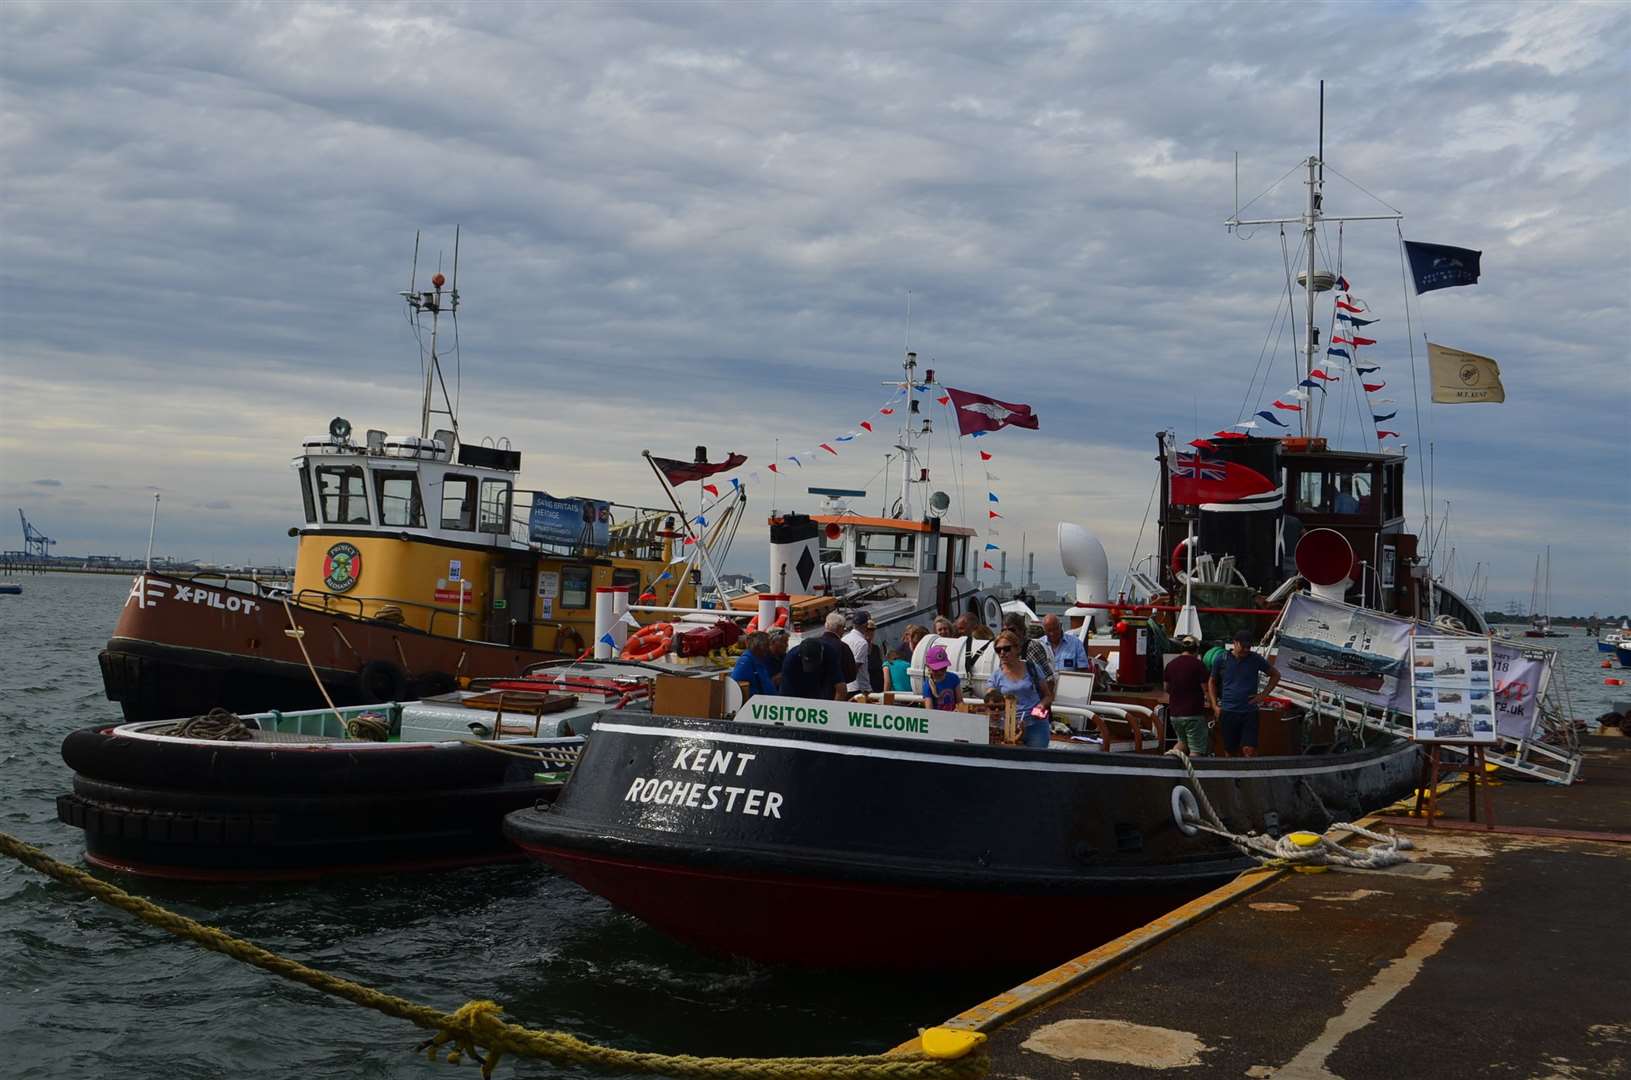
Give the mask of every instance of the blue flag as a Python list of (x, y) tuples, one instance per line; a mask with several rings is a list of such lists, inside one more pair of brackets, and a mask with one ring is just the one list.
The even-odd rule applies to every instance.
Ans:
[(616, 643), (611, 633), (608, 632), (602, 635), (599, 642), (608, 646), (615, 647)]
[(1315, 388), (1319, 389), (1325, 393), (1325, 387), (1318, 381), (1309, 378), (1299, 382), (1298, 387)]
[(1374, 422), (1379, 423), (1390, 420), (1397, 415), (1397, 411), (1386, 414), (1373, 414), (1373, 418)]
[(1000, 501), (997, 495), (993, 492), (988, 492), (988, 500), (993, 503), (996, 503)]
[(1328, 347), (1327, 351), (1327, 355), (1337, 356), (1347, 360), (1351, 360), (1351, 356), (1345, 348)]
[(1380, 320), (1372, 318), (1370, 319), (1361, 318), (1343, 313), (1339, 313), (1335, 316), (1337, 320), (1354, 326), (1368, 326)]
[(1476, 284), (1480, 275), (1480, 251), (1442, 245), (1405, 241), (1404, 245), (1414, 279), (1417, 294), (1444, 288)]
[(1284, 427), (1290, 426), (1281, 421), (1270, 411), (1264, 410), (1256, 413), (1256, 415), (1265, 419), (1277, 426)]
[(1356, 370), (1358, 374), (1363, 375), (1371, 373), (1380, 370), (1379, 366), (1373, 366), (1369, 367), (1361, 366), (1356, 366)]

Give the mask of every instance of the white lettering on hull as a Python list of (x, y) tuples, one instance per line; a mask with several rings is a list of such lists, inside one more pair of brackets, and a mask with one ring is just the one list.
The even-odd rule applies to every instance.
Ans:
[[(753, 787), (709, 783), (705, 780), (694, 780), (687, 777), (681, 779), (638, 777), (632, 781), (622, 801), (751, 816), (780, 818), (785, 799), (781, 792)], [(680, 749), (672, 765), (675, 770), (688, 774), (717, 774), (727, 777), (742, 777), (759, 754), (743, 751), (720, 751), (705, 747)]]
[(173, 596), (165, 597), (173, 586), (167, 581), (149, 579), (141, 575), (135, 578), (126, 602), (127, 607), (133, 600), (140, 609), (158, 606), (160, 601), (167, 598), (176, 602), (202, 605), (230, 613), (252, 614), (260, 609), (261, 603), (234, 592), (216, 590), (193, 584), (175, 583)]

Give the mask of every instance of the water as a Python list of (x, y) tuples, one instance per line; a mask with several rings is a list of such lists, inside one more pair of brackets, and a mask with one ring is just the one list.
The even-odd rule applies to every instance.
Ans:
[[(862, 1053), (882, 1050), (1015, 982), (1027, 972), (967, 977), (859, 977), (791, 971), (705, 957), (666, 939), (536, 864), (519, 864), (421, 875), (340, 877), (304, 884), (206, 885), (155, 882), (98, 871), (132, 892), (320, 969), (447, 1011), (470, 999), (493, 998), (520, 1022), (630, 1049), (729, 1055)], [(447, 1080), (454, 1073), (409, 1052), (423, 1034), (409, 1025), (333, 999), (176, 939), (7, 860), (0, 863), (0, 1045), (5, 1046), (3, 1074), (14, 1077), (239, 1078), (336, 1075)], [(119, 716), (103, 693), (96, 660), (129, 586), (122, 576), (44, 575), (24, 578), (24, 594), (0, 599), (0, 827), (72, 864), (83, 865), (82, 834), (55, 821), (55, 797), (72, 786), (58, 747), (69, 730)], [(544, 1064), (505, 1062), (499, 1075), (576, 1075)]]

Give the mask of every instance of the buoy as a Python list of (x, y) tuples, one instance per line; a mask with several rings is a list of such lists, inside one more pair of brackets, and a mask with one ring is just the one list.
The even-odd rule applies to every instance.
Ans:
[(1610, 669), (1612, 666), (1612, 661), (1608, 659), (1603, 659), (1600, 664), (1600, 667), (1604, 669)]
[(1604, 685), (1609, 686), (1622, 686), (1626, 684), (1623, 679), (1615, 677), (1610, 677), (1603, 680)]

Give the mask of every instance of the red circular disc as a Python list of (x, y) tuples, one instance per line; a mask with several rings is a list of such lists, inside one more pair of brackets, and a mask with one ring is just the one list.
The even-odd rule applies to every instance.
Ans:
[(1324, 586), (1337, 585), (1352, 578), (1355, 556), (1352, 546), (1343, 535), (1329, 528), (1317, 528), (1304, 533), (1298, 542), (1295, 551), (1295, 562), (1298, 572), (1311, 583)]

